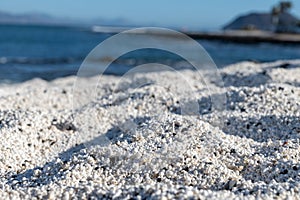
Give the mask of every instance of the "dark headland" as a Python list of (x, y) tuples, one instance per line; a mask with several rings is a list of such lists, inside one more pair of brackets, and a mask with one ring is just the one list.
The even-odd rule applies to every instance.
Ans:
[(300, 20), (289, 12), (292, 7), (292, 3), (288, 1), (283, 1), (276, 5), (272, 8), (270, 12), (256, 13), (251, 13), (244, 15), (239, 16), (235, 19), (227, 24), (223, 27), (222, 31), (213, 33), (209, 32), (186, 32), (191, 38), (199, 39), (223, 40), (227, 41), (247, 43), (267, 42), (276, 43), (283, 43), (300, 44)]

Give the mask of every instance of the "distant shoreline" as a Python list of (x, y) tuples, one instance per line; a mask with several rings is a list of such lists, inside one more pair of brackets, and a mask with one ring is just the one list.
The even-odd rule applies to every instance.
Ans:
[(186, 32), (187, 35), (194, 39), (220, 40), (225, 41), (240, 43), (258, 43), (262, 42), (271, 43), (292, 44), (300, 44), (300, 34), (279, 33), (275, 33), (262, 31), (226, 31), (222, 32)]
[[(286, 33), (275, 33), (266, 31), (252, 30), (251, 31), (247, 30), (241, 30), (219, 31), (212, 32), (204, 31), (185, 31), (177, 30), (183, 33), (194, 39), (216, 40), (221, 41), (239, 43), (246, 43), (251, 44), (265, 42), (263, 43), (286, 44), (296, 44), (296, 45), (300, 44), (300, 34)], [(0, 26), (39, 26), (65, 28), (84, 28), (84, 30), (89, 31), (93, 33), (116, 34), (129, 29), (136, 28), (140, 27), (131, 27), (109, 26), (91, 26), (90, 29), (88, 25), (84, 26), (79, 25), (53, 24), (32, 24), (4, 23), (0, 23)], [(172, 35), (166, 35), (163, 33), (156, 32), (154, 33), (147, 33), (149, 34), (165, 36), (169, 36), (172, 37)], [(145, 34), (144, 32), (138, 33), (135, 34)]]
[[(194, 39), (218, 40), (231, 42), (242, 43), (261, 43), (259, 42), (273, 43), (296, 44), (300, 44), (300, 34), (284, 33), (276, 33), (256, 30), (248, 31), (241, 30), (229, 31), (209, 32), (193, 31), (179, 31), (185, 34)], [(94, 33), (107, 33), (116, 34), (120, 32), (125, 31), (135, 27), (117, 27), (97, 26), (93, 26), (91, 31)], [(172, 37), (172, 35), (167, 35), (161, 32), (152, 32), (147, 34), (151, 34), (155, 35), (168, 36)], [(134, 34), (145, 34), (147, 33), (138, 31)]]

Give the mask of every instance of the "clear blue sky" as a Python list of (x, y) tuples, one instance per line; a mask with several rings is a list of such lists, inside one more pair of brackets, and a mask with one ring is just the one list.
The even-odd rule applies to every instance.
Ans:
[[(55, 16), (76, 18), (77, 19), (86, 19), (99, 18), (113, 19), (121, 17), (135, 23), (168, 26), (186, 27), (202, 29), (213, 28), (218, 28), (239, 14), (246, 13), (252, 11), (269, 11), (271, 6), (279, 2), (279, 0), (185, 0), (187, 1), (179, 0), (107, 0), (103, 1), (99, 0), (0, 0), (0, 10), (16, 13), (33, 12), (41, 12)], [(293, 0), (294, 7), (292, 11), (294, 13), (300, 13), (300, 1)]]

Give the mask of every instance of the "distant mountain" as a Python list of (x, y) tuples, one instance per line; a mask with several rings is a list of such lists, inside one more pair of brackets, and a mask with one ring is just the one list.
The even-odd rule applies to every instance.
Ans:
[(89, 20), (79, 20), (68, 18), (64, 18), (54, 17), (50, 15), (41, 13), (34, 13), (16, 14), (0, 11), (0, 24), (33, 24), (54, 25), (75, 25), (73, 24), (80, 25), (92, 25), (113, 26), (129, 26), (133, 25), (127, 20), (122, 18), (110, 19), (106, 19), (100, 18)]
[(223, 27), (224, 30), (240, 30), (255, 29), (267, 31), (272, 31), (280, 29), (288, 29), (285, 31), (289, 32), (289, 30), (298, 29), (297, 27), (299, 23), (299, 19), (298, 19), (294, 16), (288, 13), (281, 13), (278, 17), (278, 25), (276, 26), (274, 25), (273, 20), (274, 20), (271, 14), (269, 13), (251, 13), (246, 15), (238, 17), (228, 24)]
[(49, 15), (41, 13), (31, 13), (17, 14), (13, 14), (1, 11), (0, 12), (0, 23), (5, 24), (66, 24), (75, 23), (75, 21), (67, 18), (59, 18), (53, 17)]

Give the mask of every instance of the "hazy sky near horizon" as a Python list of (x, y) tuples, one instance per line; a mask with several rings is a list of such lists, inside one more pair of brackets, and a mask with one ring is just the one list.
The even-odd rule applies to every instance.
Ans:
[[(14, 13), (40, 12), (60, 17), (68, 17), (78, 19), (85, 19), (85, 20), (97, 18), (112, 19), (123, 18), (133, 23), (149, 25), (169, 26), (173, 26), (185, 28), (210, 29), (214, 29), (219, 28), (234, 18), (238, 15), (248, 13), (254, 11), (261, 12), (270, 10), (273, 4), (277, 4), (280, 0), (205, 0), (186, 0), (188, 1), (176, 0), (171, 1), (163, 0), (153, 0), (149, 1), (135, 0), (106, 0), (104, 1), (94, 0), (11, 0), (0, 0), (0, 11), (6, 11)], [(293, 0), (293, 6), (292, 13), (300, 13), (300, 2)]]

